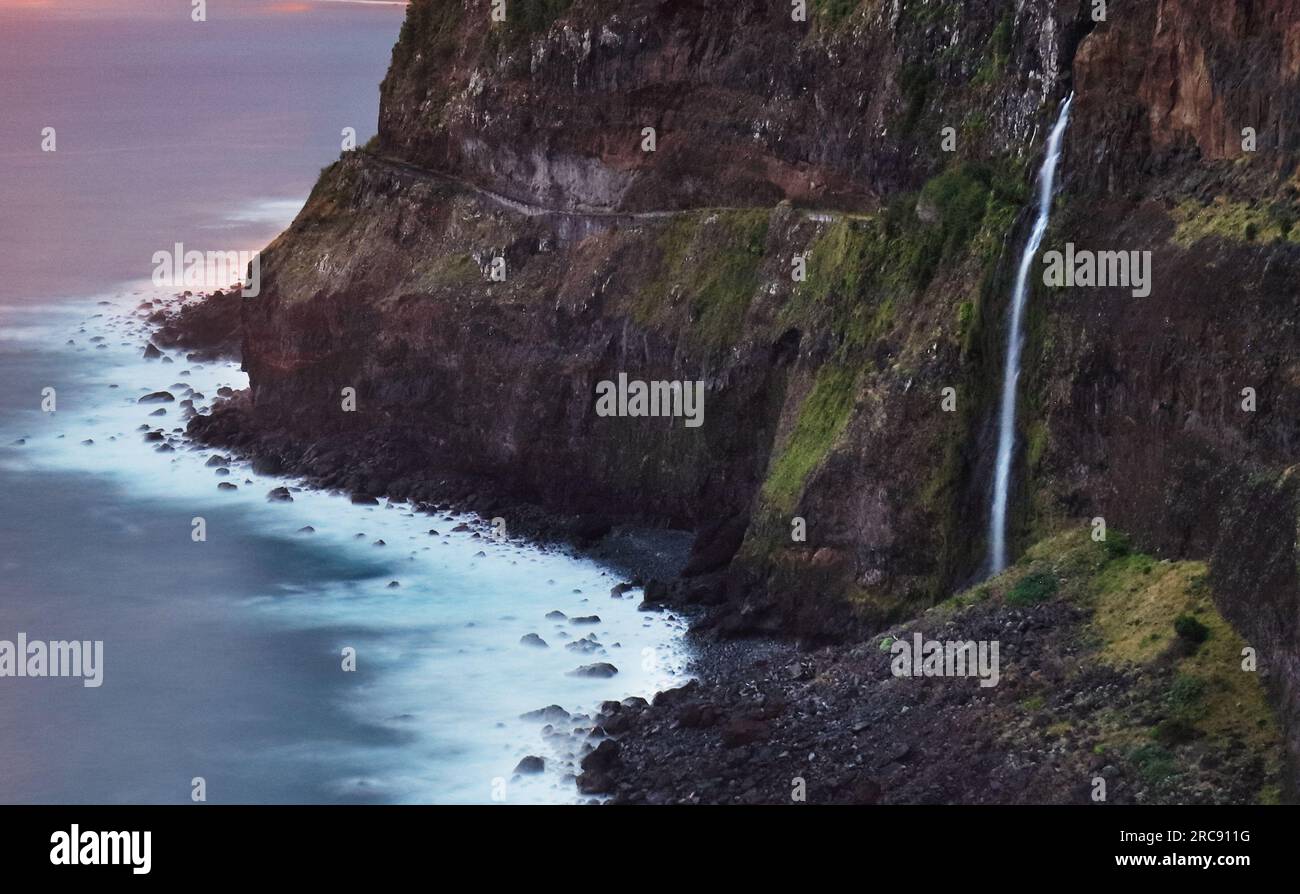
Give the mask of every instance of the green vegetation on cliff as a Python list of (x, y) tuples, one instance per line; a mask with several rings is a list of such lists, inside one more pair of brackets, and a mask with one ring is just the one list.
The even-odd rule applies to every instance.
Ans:
[[(942, 268), (958, 269), (967, 256), (987, 275), (1014, 220), (1023, 189), (1015, 181), (1010, 165), (1000, 167), (960, 162), (928, 181), (917, 195), (901, 196), (878, 216), (862, 219), (842, 217), (826, 226), (807, 251), (807, 277), (780, 312), (779, 324), (832, 333), (837, 349), (833, 369), (821, 371), (805, 401), (788, 448), (776, 454), (762, 494), (778, 508), (794, 505), (808, 478), (832, 448), (831, 441), (844, 427), (828, 423), (838, 409), (847, 414), (853, 402), (839, 393), (857, 381), (845, 372), (860, 365), (866, 352), (895, 325), (899, 308), (914, 306)], [(977, 304), (960, 295), (946, 297), (953, 303), (957, 337), (964, 340), (976, 326)], [(928, 490), (938, 499), (949, 499), (959, 455), (947, 449), (942, 469)], [(983, 282), (977, 278), (968, 294), (976, 297)], [(916, 337), (929, 340), (934, 333), (923, 328)]]
[(861, 4), (861, 0), (812, 0), (812, 7), (815, 14), (825, 23), (832, 26), (836, 25), (853, 13)]
[[(1128, 549), (1127, 538), (1112, 530), (1107, 542), (1093, 542), (1086, 529), (1079, 527), (1038, 542), (1006, 573), (951, 599), (935, 610), (947, 615), (988, 598), (1003, 599), (1007, 604), (1030, 608), (1056, 599), (1086, 611), (1084, 633), (1078, 644), (1083, 668), (1098, 663), (1132, 675), (1151, 691), (1142, 699), (1103, 705), (1087, 729), (1098, 740), (1097, 751), (1132, 764), (1147, 784), (1172, 787), (1201, 753), (1229, 754), (1245, 749), (1251, 759), (1259, 759), (1272, 782), (1256, 793), (1260, 802), (1276, 801), (1284, 751), (1281, 734), (1259, 673), (1244, 662), (1246, 643), (1216, 608), (1203, 562), (1160, 560)], [(1027, 710), (1054, 718), (1067, 714), (1062, 704), (1055, 713), (1045, 707), (1044, 692), (1021, 703)]]
[(974, 80), (976, 84), (995, 84), (1002, 76), (1008, 64), (1011, 51), (1014, 24), (1012, 11), (1008, 11), (999, 21), (992, 34), (987, 45), (985, 58), (977, 72)]
[(418, 0), (409, 4), (394, 50), (390, 74), (418, 55), (426, 58), (440, 56), (456, 49), (459, 39), (457, 35), (463, 13), (463, 5), (459, 2), (449, 2), (445, 0)]
[(732, 343), (744, 327), (746, 313), (760, 285), (760, 266), (764, 257), (770, 211), (765, 209), (688, 212), (674, 217), (662, 230), (656, 242), (660, 257), (655, 276), (644, 285), (633, 301), (633, 313), (638, 322), (670, 330), (678, 329), (696, 345), (715, 348)]
[(853, 371), (836, 365), (826, 365), (819, 370), (810, 392), (801, 405), (798, 419), (785, 444), (781, 447), (763, 488), (763, 497), (775, 513), (785, 514), (793, 509), (809, 473), (824, 459), (847, 424), (853, 407), (856, 376)]
[(1206, 205), (1194, 199), (1187, 199), (1173, 209), (1172, 215), (1177, 225), (1173, 241), (1180, 246), (1186, 248), (1205, 238), (1214, 236), (1229, 240), (1268, 243), (1277, 241), (1300, 243), (1300, 226), (1296, 226), (1297, 213), (1294, 207), (1284, 202), (1277, 202), (1266, 205), (1254, 205), (1231, 200), (1220, 195)]

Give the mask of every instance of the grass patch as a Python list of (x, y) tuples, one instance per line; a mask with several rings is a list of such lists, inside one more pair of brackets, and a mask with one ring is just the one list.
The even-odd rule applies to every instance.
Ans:
[(760, 266), (764, 256), (769, 214), (767, 208), (736, 211), (701, 212), (679, 215), (666, 225), (657, 241), (662, 260), (657, 266), (660, 275), (645, 286), (635, 300), (634, 315), (643, 324), (663, 326), (679, 295), (687, 299), (687, 335), (695, 341), (714, 348), (733, 343), (741, 331), (750, 304), (760, 285)]
[[(991, 164), (959, 163), (928, 181), (919, 193), (896, 196), (882, 211), (872, 217), (840, 218), (821, 229), (806, 251), (807, 276), (779, 312), (780, 325), (828, 332), (836, 345), (836, 359), (844, 365), (894, 329), (901, 313), (926, 289), (939, 270), (959, 268), (966, 257), (975, 256), (987, 270), (998, 255), (1022, 197), (1023, 187), (1017, 182), (1014, 163), (999, 161)], [(979, 308), (973, 300), (953, 303), (959, 341), (970, 337), (978, 327)]]
[(807, 253), (807, 278), (798, 288), (800, 295), (823, 305), (837, 298), (851, 298), (859, 294), (871, 270), (881, 261), (881, 245), (883, 237), (877, 221), (840, 218), (830, 225)]
[(1135, 551), (1116, 556), (1112, 552), (1113, 531), (1100, 551), (1104, 562), (1094, 586), (1094, 623), (1102, 642), (1101, 658), (1112, 663), (1148, 665), (1161, 660), (1173, 661), (1176, 677), (1165, 701), (1172, 719), (1192, 726), (1198, 733), (1222, 740), (1240, 738), (1261, 751), (1280, 750), (1280, 734), (1258, 673), (1242, 670), (1243, 640), (1216, 609), (1203, 562), (1157, 562)]
[(914, 25), (924, 27), (940, 23), (955, 18), (960, 8), (959, 4), (953, 0), (903, 0), (902, 14), (906, 21)]
[(1052, 575), (1044, 572), (1033, 572), (1025, 576), (1013, 586), (1006, 596), (1006, 602), (1011, 605), (1024, 607), (1041, 603), (1046, 601), (1056, 594), (1058, 587), (1057, 579)]
[(1232, 201), (1220, 195), (1207, 205), (1189, 198), (1173, 209), (1172, 216), (1177, 225), (1172, 241), (1187, 249), (1203, 238), (1214, 237), (1243, 242), (1285, 242), (1300, 243), (1300, 227), (1295, 226), (1297, 217), (1294, 209), (1281, 201), (1264, 206)]
[[(1089, 524), (1081, 520), (1070, 529), (1033, 544), (1013, 569), (978, 586), (1002, 594), (1009, 605), (1037, 604), (1050, 597), (1088, 609), (1091, 617), (1075, 638), (1082, 662), (1140, 668), (1139, 679), (1152, 681), (1143, 691), (1143, 700), (1128, 707), (1107, 706), (1096, 712), (1100, 753), (1114, 750), (1124, 757), (1147, 784), (1163, 786), (1200, 753), (1242, 749), (1263, 762), (1264, 774), (1275, 780), (1282, 771), (1286, 746), (1259, 673), (1243, 669), (1244, 642), (1216, 608), (1204, 563), (1160, 561), (1135, 550), (1122, 532), (1111, 530), (1105, 543), (1091, 540)], [(941, 611), (954, 614), (972, 602), (972, 589), (941, 603)], [(1266, 804), (1281, 797), (1277, 786), (1270, 783), (1261, 788), (1256, 800)], [(1024, 714), (1040, 713), (1043, 703), (1031, 695), (1017, 705)]]
[(997, 83), (1006, 71), (1012, 47), (1013, 33), (1013, 19), (1012, 14), (1009, 10), (996, 25), (987, 44), (985, 56), (973, 79), (975, 85), (988, 85)]
[(507, 48), (515, 48), (536, 35), (548, 30), (552, 24), (565, 14), (573, 4), (573, 0), (508, 0), (505, 22), (491, 22), (490, 40), (496, 42)]
[(798, 419), (778, 457), (773, 463), (763, 487), (763, 496), (770, 508), (782, 515), (793, 509), (811, 472), (823, 461), (846, 426), (854, 403), (856, 376), (855, 371), (836, 365), (826, 365), (819, 370), (811, 390), (801, 406)]
[(1182, 722), (1189, 723), (1203, 717), (1206, 709), (1205, 700), (1207, 681), (1200, 677), (1180, 672), (1175, 678), (1166, 699), (1168, 708), (1175, 719)]
[(1027, 462), (1030, 469), (1037, 469), (1041, 462), (1049, 442), (1049, 430), (1045, 422), (1041, 420), (1036, 420), (1029, 426), (1028, 433)]
[(1139, 774), (1148, 784), (1157, 785), (1165, 782), (1176, 773), (1177, 763), (1172, 753), (1159, 744), (1148, 744), (1133, 749), (1129, 754), (1129, 758), (1134, 764)]
[(1014, 220), (1015, 210), (1022, 204), (1024, 190), (1010, 166), (996, 166), (962, 161), (929, 180), (918, 195), (917, 205), (934, 221), (923, 225), (910, 243), (898, 246), (901, 260), (913, 283), (920, 287), (928, 285), (938, 269), (968, 250), (983, 230), (990, 237), (982, 248), (986, 255), (996, 251)]
[(833, 27), (843, 22), (860, 6), (860, 0), (813, 0), (812, 6), (814, 14), (822, 23)]
[(1034, 713), (1044, 708), (1046, 704), (1045, 698), (1039, 694), (1025, 699), (1020, 703), (1020, 707), (1027, 712)]
[(435, 257), (428, 263), (418, 268), (414, 286), (421, 289), (432, 289), (449, 286), (466, 286), (481, 282), (484, 278), (481, 269), (468, 253), (460, 253)]
[(1107, 533), (1106, 540), (1102, 542), (1104, 550), (1109, 558), (1120, 558), (1129, 555), (1132, 551), (1131, 539), (1124, 532), (1112, 531)]

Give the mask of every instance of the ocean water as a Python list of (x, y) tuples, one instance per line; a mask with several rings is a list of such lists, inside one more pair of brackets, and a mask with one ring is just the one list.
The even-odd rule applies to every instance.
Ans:
[[(143, 359), (151, 254), (180, 241), (201, 251), (258, 248), (288, 222), (321, 167), (338, 154), (337, 131), (353, 121), (361, 141), (373, 131), (378, 89), (402, 10), (380, 4), (228, 2), (214, 32), (174, 20), (147, 2), (68, 3), (42, 15), (39, 4), (0, 0), (0, 100), (8, 119), (38, 124), (59, 104), (58, 150), (50, 159), (4, 130), (0, 168), (6, 206), (0, 264), (0, 640), (103, 640), (102, 686), (86, 688), (78, 678), (0, 678), (0, 803), (183, 803), (202, 776), (208, 802), (536, 803), (573, 801), (581, 719), (548, 722), (520, 716), (555, 703), (579, 716), (606, 699), (648, 694), (685, 680), (684, 623), (671, 614), (637, 612), (638, 592), (611, 599), (617, 575), (597, 564), (514, 540), (495, 541), (480, 519), (419, 515), (403, 504), (364, 505), (253, 472), (245, 464), (207, 465), (214, 452), (183, 441), (182, 399), (206, 407), (222, 386), (241, 388), (246, 378), (235, 364)], [(609, 661), (619, 672), (608, 679), (573, 676), (576, 667)], [(540, 775), (514, 775), (516, 762), (530, 753), (547, 761)], [(141, 395), (168, 389), (176, 401), (140, 404)], [(270, 502), (269, 491), (294, 487), (292, 502)], [(519, 642), (531, 632), (547, 641), (545, 649)], [(344, 650), (355, 650), (355, 671), (344, 670)], [(146, 442), (142, 425), (167, 439)], [(53, 388), (54, 413), (41, 406)], [(207, 538), (193, 539), (200, 518)]]
[[(0, 303), (28, 302), (33, 298), (84, 296), (150, 276), (152, 253), (180, 242), (201, 250), (259, 249), (302, 204), (321, 167), (339, 157), (344, 127), (355, 129), (359, 145), (376, 132), (378, 93), (404, 13), (404, 6), (306, 0), (210, 0), (206, 22), (192, 22), (188, 0), (0, 0), (0, 265)], [(54, 129), (54, 152), (42, 151), (46, 127)]]

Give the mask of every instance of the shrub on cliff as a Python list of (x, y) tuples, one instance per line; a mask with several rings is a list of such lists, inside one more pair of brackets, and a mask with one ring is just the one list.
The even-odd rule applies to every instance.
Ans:
[(1052, 597), (1057, 591), (1058, 586), (1056, 580), (1052, 575), (1041, 572), (1037, 572), (1028, 575), (1021, 579), (1009, 592), (1006, 598), (1008, 604), (1016, 606), (1029, 606), (1043, 602)]
[(1126, 534), (1116, 531), (1111, 531), (1103, 543), (1104, 548), (1109, 558), (1116, 559), (1129, 555), (1132, 551), (1131, 540)]
[(1183, 614), (1175, 619), (1174, 625), (1175, 631), (1179, 637), (1193, 644), (1199, 644), (1205, 642), (1209, 635), (1208, 627), (1190, 614)]

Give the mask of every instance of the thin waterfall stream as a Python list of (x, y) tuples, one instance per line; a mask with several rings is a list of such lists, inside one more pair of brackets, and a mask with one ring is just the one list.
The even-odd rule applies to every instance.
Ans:
[(1000, 400), (998, 438), (994, 485), (991, 503), (989, 564), (991, 574), (997, 574), (1006, 568), (1006, 521), (1016, 427), (1016, 406), (1024, 335), (1023, 330), (1024, 309), (1027, 299), (1030, 270), (1048, 226), (1057, 169), (1061, 154), (1061, 147), (1073, 98), (1072, 93), (1063, 104), (1048, 140), (1044, 160), (1038, 176), (1038, 205), (1036, 218), (1021, 256), (1013, 292), (1003, 384)]

